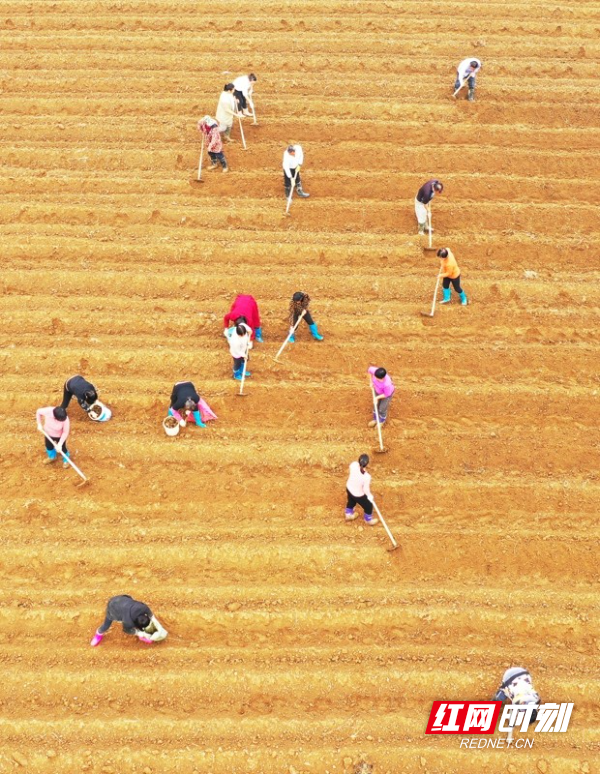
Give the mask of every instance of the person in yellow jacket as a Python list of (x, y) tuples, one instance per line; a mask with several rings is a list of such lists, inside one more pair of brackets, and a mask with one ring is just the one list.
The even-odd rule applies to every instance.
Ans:
[(451, 284), (459, 295), (460, 299), (462, 305), (467, 305), (468, 301), (467, 297), (461, 286), (460, 280), (461, 276), (460, 269), (452, 252), (447, 248), (442, 248), (437, 251), (437, 255), (441, 262), (439, 275), (442, 279), (443, 297), (441, 304), (449, 303), (451, 299)]

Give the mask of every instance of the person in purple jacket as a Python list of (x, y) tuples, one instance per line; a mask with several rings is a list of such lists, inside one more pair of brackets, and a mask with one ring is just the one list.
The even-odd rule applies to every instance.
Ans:
[[(368, 368), (369, 380), (369, 384), (373, 387), (377, 404), (377, 412), (380, 424), (382, 424), (386, 421), (391, 400), (395, 391), (395, 387), (385, 368), (372, 366)], [(373, 418), (368, 424), (369, 427), (375, 427), (377, 423), (377, 416), (373, 410)]]

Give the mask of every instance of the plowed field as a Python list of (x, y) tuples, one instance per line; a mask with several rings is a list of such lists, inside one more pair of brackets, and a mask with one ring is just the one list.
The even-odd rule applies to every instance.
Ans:
[[(419, 772), (572, 774), (598, 771), (600, 626), (598, 596), (599, 412), (600, 93), (598, 89), (600, 3), (329, 0), (195, 3), (4, 0), (0, 12), (1, 312), (0, 445), (2, 575), (0, 585), (0, 772), (264, 774), (351, 774), (362, 760), (379, 773)], [(576, 703), (567, 734), (533, 734), (533, 750), (460, 750), (458, 737), (424, 736), (433, 699), (489, 699), (507, 666), (527, 665), (544, 701)], [(384, 435), (389, 454), (372, 456), (373, 492), (402, 548), (390, 554), (384, 530), (342, 521), (347, 465), (375, 447), (365, 370), (372, 363), (386, 366), (398, 387)], [(195, 122), (214, 108), (225, 81), (254, 70), (258, 127), (246, 122), (247, 152), (237, 143), (225, 147), (231, 170), (194, 183), (200, 146)], [(70, 450), (92, 483), (79, 490), (74, 472), (43, 466), (43, 444), (35, 428), (35, 408), (59, 403), (64, 379), (79, 371), (91, 379), (115, 414), (109, 424), (94, 424), (72, 403)], [(411, 205), (418, 186), (435, 175), (447, 186), (433, 207), (436, 244), (454, 249), (470, 304), (439, 307), (431, 322), (418, 314), (430, 306), (438, 260), (422, 253)], [(256, 346), (245, 400), (237, 399), (221, 321), (236, 293), (252, 293), (260, 304), (266, 341)], [(168, 641), (148, 648), (115, 626), (98, 649), (88, 647), (109, 596), (126, 592), (149, 604), (170, 632)], [(168, 439), (161, 430), (172, 384), (190, 377), (219, 416), (218, 422)], [(308, 292), (324, 341), (317, 344), (304, 327), (277, 365), (272, 358), (286, 334), (288, 300), (299, 288)], [(285, 219), (280, 156), (290, 140), (304, 145), (306, 201), (293, 200), (291, 218)], [(450, 98), (456, 62), (473, 54), (484, 61), (475, 103)]]

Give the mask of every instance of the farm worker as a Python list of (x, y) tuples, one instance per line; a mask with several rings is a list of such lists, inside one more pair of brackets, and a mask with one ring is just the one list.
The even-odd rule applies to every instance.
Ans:
[(148, 606), (141, 602), (135, 601), (130, 595), (119, 595), (111, 598), (107, 605), (105, 620), (97, 630), (90, 643), (92, 647), (99, 645), (113, 622), (121, 622), (125, 633), (137, 636), (140, 641), (149, 644), (163, 640), (167, 637), (167, 632), (158, 621)]
[(345, 513), (345, 518), (347, 522), (355, 520), (358, 516), (353, 510), (357, 504), (363, 508), (365, 522), (370, 525), (374, 525), (378, 523), (378, 519), (372, 516), (373, 508), (372, 495), (370, 489), (371, 475), (365, 471), (369, 463), (369, 459), (368, 455), (364, 454), (359, 457), (358, 461), (352, 462), (349, 467), (349, 476), (346, 484), (347, 502)]
[(452, 284), (456, 292), (459, 294), (461, 305), (467, 305), (468, 301), (467, 297), (461, 286), (460, 281), (461, 273), (453, 253), (448, 248), (443, 248), (437, 251), (437, 256), (441, 259), (440, 270), (440, 277), (442, 278), (443, 296), (442, 304), (450, 303), (451, 297), (451, 293), (450, 284)]
[[(372, 366), (368, 368), (369, 382), (372, 386), (374, 390), (377, 403), (377, 412), (380, 424), (385, 423), (391, 400), (395, 391), (395, 387), (385, 368)], [(377, 417), (373, 411), (373, 418), (368, 424), (369, 427), (375, 427), (377, 423)]]
[[(66, 441), (69, 435), (70, 429), (70, 421), (64, 408), (60, 407), (51, 407), (41, 408), (36, 411), (37, 429), (41, 432), (45, 432), (45, 446), (48, 459), (44, 461), (44, 464), (51, 464), (57, 459), (57, 454), (61, 449), (66, 457), (70, 456), (66, 445)], [(64, 460), (63, 467), (69, 467), (68, 461)], [(51, 442), (46, 436), (50, 437), (54, 443)]]
[(455, 92), (467, 78), (468, 80), (468, 90), (467, 99), (472, 102), (475, 98), (476, 75), (482, 67), (482, 62), (478, 59), (473, 58), (468, 58), (461, 61), (457, 68), (457, 75), (454, 88)]
[(303, 198), (307, 198), (311, 195), (303, 191), (300, 175), (300, 171), (303, 160), (303, 151), (301, 145), (298, 144), (294, 145), (289, 145), (284, 152), (283, 157), (283, 162), (284, 188), (286, 197), (290, 196), (292, 184), (295, 183), (297, 194)]
[(219, 131), (227, 142), (235, 142), (231, 138), (231, 132), (235, 115), (237, 111), (237, 103), (233, 93), (234, 87), (232, 82), (224, 85), (224, 89), (220, 96), (216, 112), (216, 119), (219, 124)]
[(219, 163), (221, 164), (223, 173), (228, 172), (228, 166), (223, 151), (223, 144), (219, 130), (219, 125), (215, 120), (209, 116), (205, 116), (198, 124), (198, 130), (205, 134), (207, 142), (207, 151), (211, 161), (211, 166), (208, 168), (210, 172), (218, 168)]
[[(224, 334), (228, 340), (231, 355), (233, 359), (233, 378), (241, 381), (243, 372), (244, 360), (249, 360), (249, 351), (253, 345), (251, 338), (253, 330), (245, 323), (241, 323), (233, 327), (225, 329)], [(251, 373), (246, 371), (245, 377), (250, 377)]]
[[(534, 689), (531, 676), (528, 670), (521, 667), (513, 667), (505, 671), (501, 684), (492, 700), (522, 706), (524, 711), (527, 706), (534, 705), (538, 706), (541, 702), (540, 696)], [(512, 739), (512, 727), (520, 722), (517, 715), (512, 723), (508, 736)], [(537, 717), (537, 708), (531, 715), (530, 722), (534, 722)]]
[[(190, 414), (193, 418), (197, 426), (205, 428), (201, 411), (205, 403), (200, 397), (194, 385), (191, 381), (177, 382), (173, 388), (170, 399), (170, 407), (168, 413), (177, 419), (181, 427), (185, 427)], [(186, 414), (185, 419), (181, 413), (182, 409)], [(214, 415), (208, 418), (217, 418)]]
[[(294, 293), (290, 302), (289, 312), (290, 326), (292, 331), (302, 312), (305, 311), (304, 318), (309, 327), (310, 332), (314, 339), (318, 341), (323, 341), (323, 336), (319, 333), (317, 325), (308, 310), (311, 300), (309, 294), (300, 291)], [(293, 332), (289, 339), (291, 343), (295, 343), (295, 336)]]
[(96, 388), (81, 375), (75, 375), (66, 381), (63, 390), (63, 399), (61, 405), (62, 409), (67, 409), (72, 398), (75, 397), (83, 410), (89, 412), (93, 404), (98, 400), (98, 396)]
[(429, 231), (428, 222), (428, 215), (431, 210), (431, 202), (436, 193), (442, 194), (444, 186), (438, 179), (432, 179), (424, 184), (419, 190), (415, 198), (415, 212), (419, 227), (418, 234), (424, 234)]
[(253, 72), (248, 75), (243, 75), (238, 77), (233, 81), (234, 91), (234, 95), (238, 102), (242, 115), (247, 116), (252, 116), (252, 112), (248, 109), (248, 103), (252, 108), (253, 104), (252, 95), (253, 97), (253, 86), (257, 81), (257, 77)]
[(224, 327), (229, 327), (232, 323), (236, 325), (242, 323), (248, 324), (253, 330), (251, 338), (263, 343), (262, 331), (258, 306), (253, 296), (249, 295), (237, 295), (230, 310), (224, 317)]

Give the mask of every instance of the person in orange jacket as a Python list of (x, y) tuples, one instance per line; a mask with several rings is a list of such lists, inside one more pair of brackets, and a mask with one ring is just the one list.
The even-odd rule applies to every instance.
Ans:
[(442, 279), (443, 297), (441, 304), (449, 303), (451, 299), (451, 293), (450, 284), (454, 287), (455, 291), (459, 294), (461, 305), (467, 305), (468, 301), (467, 297), (461, 286), (460, 280), (461, 276), (460, 269), (452, 252), (447, 248), (442, 248), (437, 251), (437, 255), (441, 262), (439, 275)]

